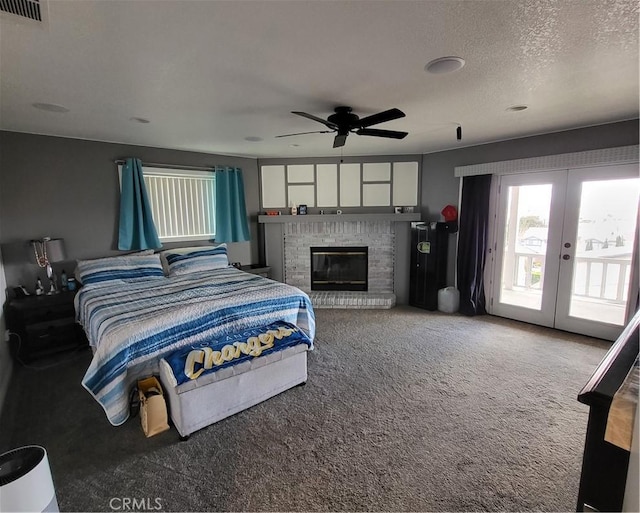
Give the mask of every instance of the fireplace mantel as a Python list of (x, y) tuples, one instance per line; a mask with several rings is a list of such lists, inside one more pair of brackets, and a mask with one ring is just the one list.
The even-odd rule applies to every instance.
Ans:
[(283, 215), (258, 215), (258, 223), (299, 223), (322, 222), (331, 222), (340, 221), (347, 222), (370, 221), (412, 222), (419, 222), (421, 217), (420, 213), (371, 213), (369, 214), (352, 213), (348, 214), (331, 214)]

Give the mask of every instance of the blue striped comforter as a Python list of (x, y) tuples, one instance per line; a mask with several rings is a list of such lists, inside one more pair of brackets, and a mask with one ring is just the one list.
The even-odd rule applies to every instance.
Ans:
[(102, 406), (110, 422), (115, 426), (124, 423), (129, 415), (128, 393), (137, 379), (159, 372), (158, 362), (163, 356), (176, 350), (219, 337), (223, 334), (266, 325), (281, 320), (297, 325), (313, 340), (315, 335), (315, 318), (310, 300), (304, 292), (294, 287), (270, 280), (229, 267), (213, 271), (200, 272), (182, 276), (131, 283), (120, 281), (87, 285), (81, 288), (75, 299), (77, 321), (82, 325), (95, 352), (93, 359), (81, 383)]

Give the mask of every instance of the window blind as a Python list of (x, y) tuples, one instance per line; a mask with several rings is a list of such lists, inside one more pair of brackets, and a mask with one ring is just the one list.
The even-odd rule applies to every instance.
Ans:
[(215, 235), (215, 176), (213, 172), (190, 171), (144, 167), (143, 171), (145, 184), (151, 205), (152, 213), (159, 237), (162, 241), (183, 240), (195, 240), (212, 239)]

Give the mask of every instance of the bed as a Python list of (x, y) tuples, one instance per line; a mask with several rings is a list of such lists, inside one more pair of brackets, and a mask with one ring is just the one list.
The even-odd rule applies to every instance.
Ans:
[[(101, 264), (78, 264), (83, 285), (75, 298), (76, 320), (83, 328), (95, 354), (82, 381), (84, 387), (103, 408), (110, 423), (117, 427), (129, 418), (129, 392), (138, 378), (159, 374), (159, 363), (162, 358), (182, 348), (199, 346), (213, 339), (222, 339), (225, 335), (282, 321), (295, 325), (307, 335), (312, 345), (315, 334), (315, 318), (310, 300), (304, 292), (294, 287), (236, 269), (228, 265), (225, 256), (217, 266), (193, 265), (185, 272), (174, 272), (186, 264), (184, 259), (169, 260), (163, 267), (157, 254), (131, 257), (133, 264), (111, 266), (106, 272)], [(133, 266), (135, 273), (128, 272)]]

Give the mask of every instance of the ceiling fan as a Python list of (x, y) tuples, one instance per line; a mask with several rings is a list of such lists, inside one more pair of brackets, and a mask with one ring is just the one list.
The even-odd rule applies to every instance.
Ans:
[(367, 128), (370, 126), (405, 117), (404, 113), (396, 108), (391, 109), (371, 115), (361, 119), (357, 115), (352, 113), (352, 107), (340, 106), (334, 109), (335, 113), (329, 116), (326, 120), (316, 116), (304, 112), (292, 111), (292, 113), (321, 123), (331, 130), (315, 131), (281, 135), (275, 137), (285, 137), (316, 133), (336, 133), (334, 140), (333, 148), (341, 147), (345, 145), (348, 134), (353, 133), (361, 135), (399, 139), (402, 139), (409, 134), (405, 132)]

